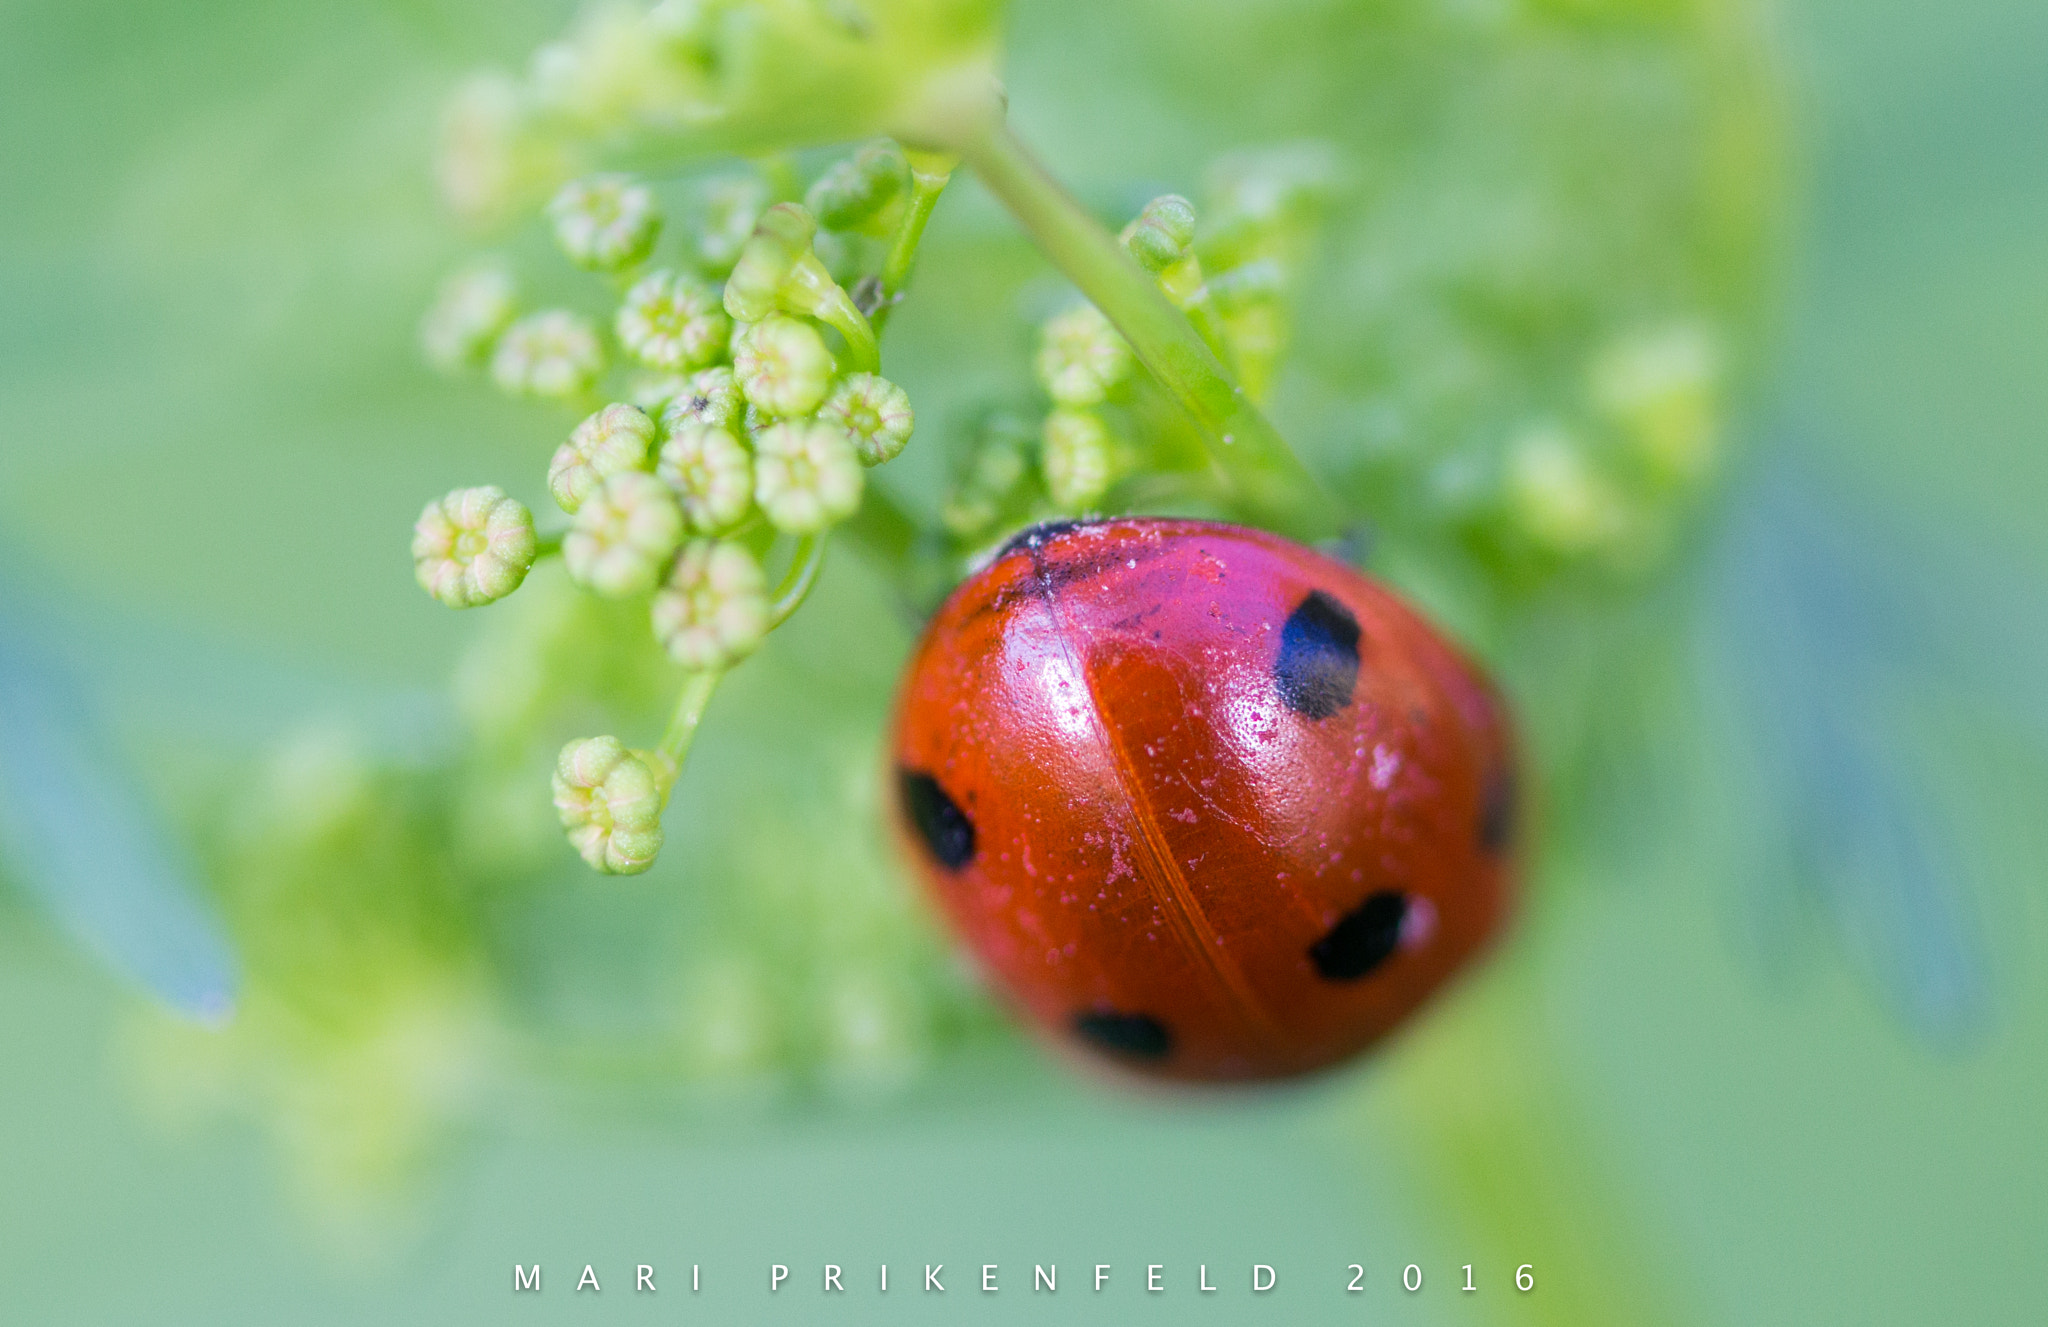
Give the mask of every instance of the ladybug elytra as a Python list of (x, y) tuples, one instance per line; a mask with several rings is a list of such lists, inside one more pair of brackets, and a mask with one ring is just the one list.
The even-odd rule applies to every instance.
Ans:
[(1481, 673), (1400, 600), (1350, 568), (1266, 532), (1205, 522), (1127, 518), (1028, 530), (954, 593), (931, 622), (910, 664), (894, 728), (899, 824), (938, 904), (996, 982), (1050, 1035), (1146, 1073), (1196, 1080), (1275, 1078), (1344, 1060), (1393, 1029), (1480, 949), (1502, 923), (1513, 885), (1514, 747), (1504, 707)]

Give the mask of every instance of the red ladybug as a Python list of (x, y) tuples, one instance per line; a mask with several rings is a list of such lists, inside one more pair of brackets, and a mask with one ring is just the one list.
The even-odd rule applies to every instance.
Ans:
[(1260, 530), (1184, 520), (1128, 518), (1042, 525), (1020, 536), (953, 594), (929, 625), (908, 670), (894, 729), (900, 825), (937, 901), (999, 984), (1048, 1032), (1141, 1070), (1184, 1079), (1255, 1079), (1299, 1074), (1348, 1058), (1398, 1025), (1496, 933), (1512, 895), (1516, 775), (1509, 719), (1485, 677), (1403, 602), (1350, 568)]

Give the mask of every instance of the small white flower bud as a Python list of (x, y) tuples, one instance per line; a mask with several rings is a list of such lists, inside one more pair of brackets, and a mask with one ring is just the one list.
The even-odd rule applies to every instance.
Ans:
[(650, 191), (622, 174), (603, 174), (572, 182), (562, 188), (546, 208), (562, 250), (579, 266), (599, 270), (615, 270), (636, 264), (650, 252), (661, 220)]
[(755, 499), (776, 529), (795, 534), (816, 533), (852, 515), (859, 505), (863, 484), (863, 471), (852, 444), (841, 430), (829, 424), (786, 422), (765, 428), (755, 436)]
[(564, 310), (550, 310), (528, 316), (512, 324), (498, 340), (490, 368), (494, 382), (506, 393), (548, 398), (571, 398), (590, 390), (604, 369), (604, 353), (596, 331), (586, 319)]
[(561, 751), (553, 779), (553, 800), (570, 842), (591, 867), (609, 874), (637, 874), (651, 867), (664, 841), (660, 821), (668, 780), (663, 776), (666, 760), (657, 753), (628, 750), (616, 737), (603, 736), (569, 742)]
[(699, 368), (722, 356), (729, 336), (729, 322), (718, 296), (702, 282), (689, 275), (664, 269), (642, 278), (627, 293), (617, 315), (615, 329), (620, 344), (637, 360), (653, 368), (675, 371)]
[(751, 507), (754, 483), (753, 464), (745, 447), (725, 428), (685, 422), (661, 446), (656, 473), (677, 495), (685, 517), (693, 530), (712, 535), (737, 525)]
[(497, 601), (517, 589), (535, 560), (538, 545), (529, 508), (492, 485), (455, 490), (429, 503), (416, 523), (412, 549), (418, 583), (442, 603), (458, 609)]
[(723, 366), (700, 371), (688, 380), (684, 390), (672, 397), (662, 413), (661, 421), (664, 432), (673, 436), (688, 424), (699, 424), (731, 431), (741, 425), (744, 401), (732, 369)]
[(583, 501), (563, 542), (563, 555), (570, 574), (580, 584), (608, 597), (624, 597), (653, 590), (683, 535), (682, 513), (672, 492), (651, 474), (630, 469), (609, 477)]
[(515, 283), (510, 271), (498, 260), (483, 260), (460, 269), (443, 282), (420, 327), (421, 345), (430, 364), (445, 372), (480, 366), (488, 357), (492, 346), (515, 315)]
[(1038, 377), (1052, 399), (1060, 406), (1085, 407), (1097, 404), (1130, 373), (1132, 358), (1130, 348), (1104, 315), (1092, 305), (1083, 304), (1049, 320), (1042, 329), (1035, 365)]
[(735, 543), (699, 539), (686, 545), (676, 559), (662, 588), (654, 596), (651, 613), (656, 638), (677, 662), (694, 669), (724, 668), (753, 652), (768, 631), (767, 589), (760, 565), (746, 549)]
[(834, 372), (834, 361), (817, 331), (807, 324), (790, 317), (775, 316), (753, 325), (736, 347), (735, 376), (747, 400), (769, 415), (784, 418), (808, 415), (822, 403)]
[(1048, 491), (1057, 505), (1068, 510), (1084, 508), (1102, 497), (1115, 479), (1114, 449), (1108, 428), (1094, 411), (1057, 409), (1048, 414), (1042, 433), (1043, 469)]
[(1149, 272), (1159, 275), (1187, 259), (1194, 240), (1196, 219), (1193, 205), (1180, 195), (1165, 195), (1152, 200), (1122, 232), (1119, 240), (1136, 261)]
[(612, 404), (586, 418), (557, 450), (549, 467), (548, 487), (563, 511), (574, 514), (588, 497), (610, 476), (628, 470), (645, 469), (655, 434), (655, 425), (641, 409), (627, 404)]
[(857, 372), (846, 377), (832, 391), (818, 412), (818, 419), (837, 425), (846, 432), (863, 464), (871, 467), (889, 461), (902, 451), (910, 437), (915, 419), (907, 396), (900, 387), (877, 375)]
[(790, 285), (796, 269), (807, 260), (814, 269), (818, 263), (811, 246), (816, 232), (816, 220), (801, 206), (784, 201), (764, 210), (725, 285), (723, 296), (725, 309), (737, 321), (757, 323), (777, 312)]

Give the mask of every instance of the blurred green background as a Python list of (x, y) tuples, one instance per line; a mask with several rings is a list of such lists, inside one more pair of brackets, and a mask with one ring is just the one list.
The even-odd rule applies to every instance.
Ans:
[[(1784, 704), (1808, 708), (1865, 649), (1888, 667), (1868, 720), (1954, 848), (1932, 901), (1891, 909), (1850, 887), (1812, 900), (1756, 843), (1742, 753), (1665, 673), (1608, 703), (1633, 710), (1632, 747), (1586, 782), (1574, 835), (1545, 851), (1542, 905), (1496, 970), (1381, 1056), (1330, 1081), (1271, 1095), (1195, 1100), (1126, 1094), (1075, 1080), (998, 1034), (968, 1042), (902, 1096), (700, 1112), (608, 1080), (606, 1061), (491, 1095), (367, 1229), (301, 1192), (251, 1116), (177, 1099), (137, 993), (53, 928), (17, 880), (0, 887), (0, 1319), (12, 1322), (447, 1322), (679, 1317), (722, 1321), (1021, 1320), (1050, 1313), (1026, 1291), (1033, 1262), (1116, 1267), (1103, 1297), (1062, 1289), (1059, 1315), (1104, 1320), (1553, 1322), (1544, 1305), (1580, 1305), (1577, 1322), (1890, 1323), (2027, 1321), (2048, 1210), (2048, 981), (2043, 968), (2048, 604), (2048, 395), (2046, 10), (2008, 0), (1942, 6), (1790, 0), (1772, 18), (1788, 156), (1784, 236), (1736, 431), (1752, 453), (1719, 523), (1651, 602), (1653, 647), (1682, 653), (1724, 582), (1756, 601), (1740, 555), (1824, 507), (1863, 549), (1902, 644), (1816, 646)], [(267, 743), (311, 717), (346, 715), (392, 751), (430, 742), (446, 677), (471, 630), (417, 593), (402, 536), (423, 495), (519, 472), (556, 426), (418, 367), (412, 329), (457, 240), (434, 202), (426, 131), (453, 76), (478, 60), (511, 60), (560, 27), (563, 6), (370, 5), (7, 5), (0, 26), (0, 627), (51, 641), (157, 799), (190, 821)], [(1192, 120), (1161, 110), (1160, 87), (1198, 104), (1218, 58), (1200, 30), (1027, 2), (1013, 11), (1009, 74), (1017, 123), (1090, 200), (1127, 208), (1247, 133), (1317, 132), (1324, 107), (1292, 104), (1284, 78)], [(635, 888), (568, 877), (527, 940), (598, 956), (562, 974), (537, 957), (524, 999), (542, 1021), (630, 1041), (634, 973), (665, 962)], [(844, 646), (880, 599), (845, 563), (783, 649), (735, 684), (734, 713), (759, 715), (782, 687), (840, 721), (846, 769), (860, 767), (901, 638)], [(1001, 318), (968, 349), (984, 359), (1015, 350), (1016, 250), (982, 253), (1002, 219), (966, 190), (943, 209), (918, 290), (951, 290), (891, 329), (922, 413), (970, 394), (938, 354), (987, 291)], [(801, 708), (783, 727), (710, 726), (699, 759), (699, 805), (743, 816), (762, 788), (840, 778), (774, 751), (807, 721)], [(887, 1259), (893, 1290), (823, 1302), (810, 1289), (827, 1261), (863, 1287)], [(1641, 771), (1667, 795), (1646, 842), (1618, 785)], [(1281, 1290), (1255, 1305), (1241, 1287), (1254, 1261), (1278, 1267)], [(545, 1264), (548, 1292), (514, 1298), (512, 1262)], [(941, 467), (925, 456), (899, 482), (929, 499)], [(608, 1287), (595, 1305), (568, 1290), (587, 1261)], [(945, 1297), (915, 1293), (918, 1268), (947, 1263)], [(637, 1262), (660, 1267), (661, 1296), (631, 1295)], [(1001, 1295), (968, 1289), (980, 1263), (1003, 1265)], [(795, 1292), (764, 1293), (769, 1263), (790, 1264)], [(1519, 1261), (1537, 1262), (1535, 1297), (1507, 1288)], [(1147, 1263), (1166, 1265), (1169, 1294), (1141, 1292)], [(1470, 1297), (1453, 1289), (1468, 1261), (1488, 1280)], [(1428, 1275), (1419, 1296), (1395, 1288), (1408, 1262)], [(1343, 1294), (1351, 1262), (1368, 1266), (1367, 1293)], [(1198, 1264), (1226, 1293), (1192, 1292)], [(1578, 719), (1528, 714), (1538, 733)]]

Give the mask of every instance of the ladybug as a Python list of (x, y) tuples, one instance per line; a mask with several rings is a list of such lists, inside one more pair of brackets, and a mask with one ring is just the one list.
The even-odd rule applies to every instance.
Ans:
[(1396, 1028), (1500, 929), (1514, 888), (1516, 765), (1508, 715), (1483, 674), (1396, 596), (1344, 565), (1267, 532), (1208, 522), (1136, 517), (1028, 529), (954, 592), (927, 627), (908, 669), (893, 726), (897, 821), (933, 897), (988, 973), (1048, 1035), (1149, 1074), (1191, 1080), (1248, 1080), (1297, 1075), (1342, 1061)]

